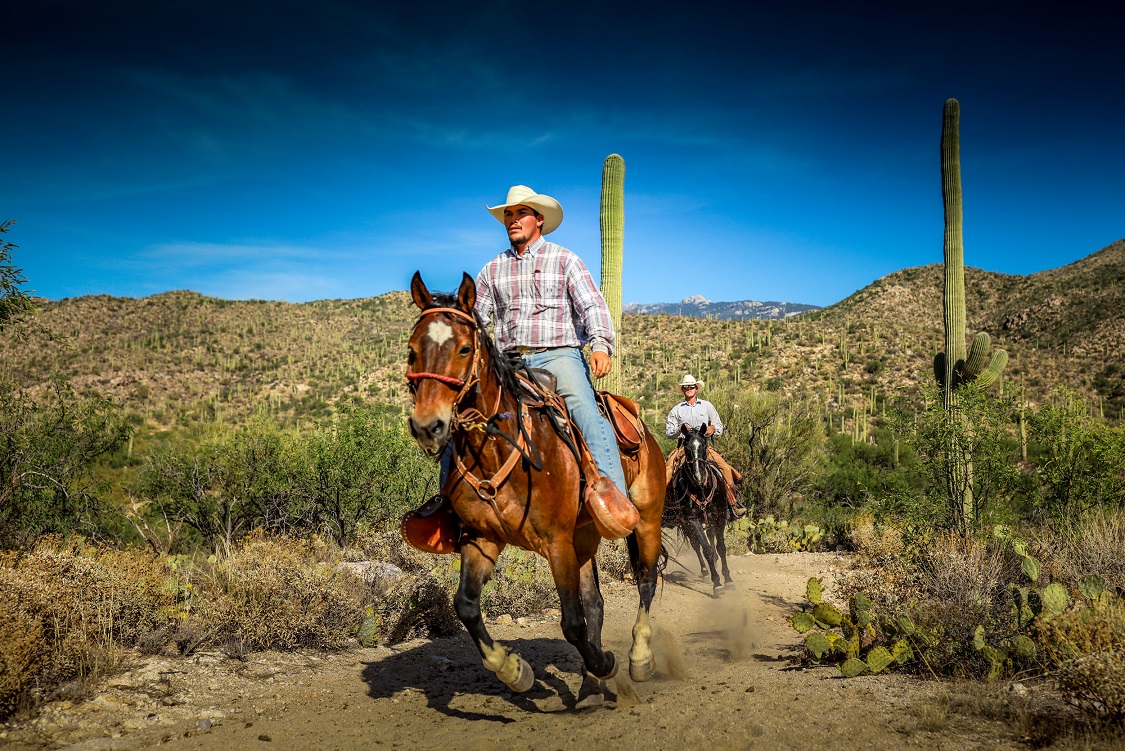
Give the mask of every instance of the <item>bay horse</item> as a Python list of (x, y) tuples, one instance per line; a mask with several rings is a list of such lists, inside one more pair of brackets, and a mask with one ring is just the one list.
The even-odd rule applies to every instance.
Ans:
[[(582, 475), (579, 462), (541, 409), (530, 408), (519, 399), (521, 387), (510, 359), (499, 352), (475, 311), (476, 291), (474, 280), (465, 273), (456, 295), (432, 295), (416, 271), (411, 282), (411, 297), (421, 312), (408, 341), (408, 379), (413, 403), (408, 427), (421, 448), (435, 456), (452, 440), (456, 467), (442, 490), (463, 524), (458, 542), (461, 566), (454, 606), (489, 669), (514, 692), (528, 691), (535, 681), (527, 661), (490, 637), (482, 619), (479, 596), (507, 544), (538, 553), (548, 561), (560, 601), (562, 632), (580, 654), (585, 668), (579, 707), (602, 703), (601, 682), (615, 676), (618, 667), (614, 654), (602, 647), (603, 604), (595, 558), (601, 537), (582, 501)], [(637, 454), (621, 457), (630, 496), (641, 520), (626, 539), (640, 598), (629, 655), (629, 674), (636, 681), (648, 680), (656, 671), (651, 642), (650, 608), (663, 558), (661, 523), (664, 500), (664, 460), (655, 437), (648, 431)]]
[[(665, 515), (668, 525), (681, 531), (697, 555), (701, 574), (706, 579), (709, 571), (714, 593), (721, 594), (725, 584), (733, 584), (727, 561), (725, 530), (728, 510), (726, 482), (717, 463), (708, 457), (709, 438), (706, 423), (694, 429), (681, 425), (683, 457), (667, 486), (665, 504)], [(716, 558), (721, 566), (723, 578), (721, 583)]]

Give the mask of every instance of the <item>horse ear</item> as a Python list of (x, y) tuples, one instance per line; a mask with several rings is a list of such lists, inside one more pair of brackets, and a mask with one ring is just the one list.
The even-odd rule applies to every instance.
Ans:
[(416, 271), (412, 278), (410, 288), (413, 301), (420, 309), (424, 309), (432, 303), (433, 297), (427, 288), (423, 281), (419, 271)]
[(681, 424), (680, 428), (680, 432), (685, 436), (689, 434), (690, 430), (690, 429), (687, 424)]
[(476, 297), (475, 281), (467, 273), (463, 272), (463, 276), (458, 293), (458, 302), (460, 307), (466, 312), (472, 314), (475, 305)]

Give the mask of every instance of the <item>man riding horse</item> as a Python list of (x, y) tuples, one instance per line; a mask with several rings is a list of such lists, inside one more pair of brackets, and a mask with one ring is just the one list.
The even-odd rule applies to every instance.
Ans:
[[(603, 607), (595, 558), (601, 539), (625, 539), (640, 598), (628, 662), (632, 680), (648, 680), (655, 672), (650, 611), (663, 561), (661, 522), (666, 490), (661, 474), (665, 462), (655, 435), (641, 430), (638, 445), (619, 444), (615, 430), (599, 411), (581, 347), (589, 342), (594, 375), (609, 373), (614, 332), (605, 302), (580, 259), (571, 252), (541, 238), (560, 224), (563, 210), (554, 199), (515, 185), (504, 204), (488, 210), (507, 227), (511, 247), (483, 268), (476, 281), (465, 274), (456, 295), (432, 295), (417, 272), (411, 283), (411, 297), (421, 313), (408, 341), (407, 376), (414, 408), (407, 423), (420, 448), (443, 458), (441, 493), (422, 508), (403, 517), (402, 536), (415, 547), (441, 553), (461, 553), (460, 579), (453, 607), (478, 646), (485, 665), (515, 692), (528, 691), (536, 679), (527, 662), (489, 635), (480, 612), (480, 590), (490, 580), (502, 550), (510, 544), (546, 557), (559, 594), (563, 635), (580, 653), (585, 670), (577, 708), (601, 702), (600, 683), (616, 675), (616, 657), (602, 645)], [(562, 396), (571, 422), (581, 430), (581, 439), (563, 421), (558, 396)], [(556, 382), (543, 387), (544, 369)], [(529, 390), (532, 378), (543, 388)]]
[[(486, 209), (506, 227), (510, 247), (484, 266), (476, 279), (476, 311), (486, 326), (491, 326), (498, 349), (513, 358), (520, 358), (527, 367), (545, 369), (556, 377), (555, 392), (563, 397), (571, 419), (582, 435), (601, 478), (588, 478), (610, 510), (631, 506), (613, 427), (598, 408), (590, 376), (601, 378), (611, 372), (615, 333), (607, 304), (582, 260), (571, 250), (543, 239), (559, 227), (563, 218), (562, 206), (552, 197), (539, 194), (525, 185), (511, 186), (505, 203)], [(441, 456), (440, 488), (452, 472), (452, 450), (448, 449)], [(582, 356), (581, 347), (590, 345), (590, 365)]]
[[(666, 437), (671, 438), (682, 438), (681, 428), (686, 425), (690, 429), (697, 429), (706, 424), (706, 436), (722, 435), (724, 427), (716, 409), (709, 401), (698, 398), (698, 392), (704, 383), (696, 379), (690, 373), (684, 375), (679, 385), (685, 399), (671, 409), (666, 421)], [(742, 477), (715, 449), (708, 445), (707, 452), (708, 458), (716, 463), (721, 471), (726, 484), (726, 498), (732, 517), (739, 518), (746, 514), (746, 509), (739, 504), (734, 492), (735, 485), (741, 481)], [(681, 444), (676, 447), (668, 457), (666, 467), (666, 483), (671, 483), (676, 468), (683, 459), (684, 452)]]

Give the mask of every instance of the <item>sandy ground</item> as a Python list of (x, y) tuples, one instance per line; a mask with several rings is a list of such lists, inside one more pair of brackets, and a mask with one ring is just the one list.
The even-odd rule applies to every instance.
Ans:
[[(736, 585), (717, 599), (697, 574), (673, 562), (653, 605), (658, 674), (643, 684), (620, 676), (606, 684), (606, 703), (598, 709), (573, 710), (581, 680), (578, 653), (563, 640), (557, 617), (489, 623), (490, 632), (530, 661), (538, 681), (529, 692), (515, 696), (484, 668), (467, 634), (333, 654), (255, 654), (242, 661), (217, 654), (148, 661), (107, 682), (93, 698), (52, 702), (34, 722), (3, 728), (0, 745), (15, 749), (67, 748), (77, 751), (129, 749), (160, 745), (176, 749), (450, 749), (575, 751), (579, 749), (803, 749), (1027, 749), (1003, 722), (947, 715), (940, 707), (952, 686), (897, 674), (845, 680), (832, 668), (802, 669), (796, 662), (801, 640), (785, 619), (801, 605), (806, 580), (815, 574), (829, 579), (847, 563), (835, 554), (743, 555), (730, 560)], [(602, 582), (606, 603), (605, 643), (625, 664), (638, 600), (635, 589), (621, 582)]]

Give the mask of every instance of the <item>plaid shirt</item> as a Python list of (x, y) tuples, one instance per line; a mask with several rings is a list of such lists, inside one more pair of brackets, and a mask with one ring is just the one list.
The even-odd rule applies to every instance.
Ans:
[(579, 348), (589, 342), (592, 349), (613, 354), (614, 330), (607, 305), (584, 263), (574, 252), (540, 238), (528, 245), (522, 256), (510, 248), (485, 265), (476, 278), (477, 295), (476, 310), (487, 324), (494, 324), (494, 339), (502, 352), (518, 347), (538, 348), (572, 347)]

